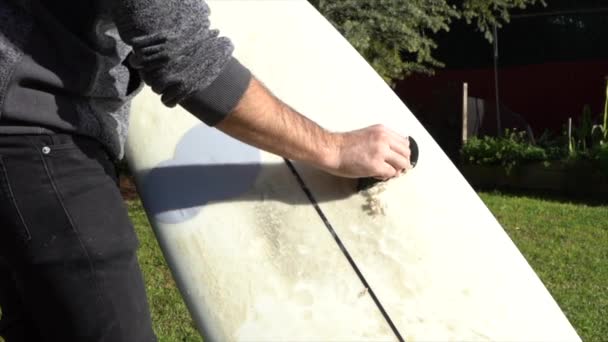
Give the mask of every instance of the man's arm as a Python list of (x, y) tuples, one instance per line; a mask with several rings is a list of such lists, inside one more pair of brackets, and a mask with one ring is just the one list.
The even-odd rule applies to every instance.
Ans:
[(346, 177), (376, 177), (384, 179), (391, 178), (411, 167), (409, 161), (409, 140), (380, 125), (368, 127), (360, 130), (342, 133), (329, 132), (295, 111), (275, 97), (256, 79), (252, 78), (249, 86), (233, 111), (215, 127), (244, 142), (287, 158), (302, 161), (336, 175)]
[(169, 107), (179, 104), (211, 127), (219, 122), (235, 107), (249, 83), (251, 76), (250, 72), (232, 56), (233, 46), (228, 38), (220, 36), (218, 31), (210, 28), (209, 15), (211, 10), (203, 0), (108, 0), (102, 4), (108, 6), (122, 40), (131, 46), (133, 51), (129, 59), (130, 64), (138, 70), (144, 82), (150, 86), (153, 91), (161, 95), (162, 102)]
[(209, 28), (209, 9), (202, 0), (111, 0), (112, 13), (122, 39), (133, 47), (132, 64), (138, 69), (144, 80), (154, 91), (162, 95), (163, 102), (170, 107), (179, 104), (206, 123), (213, 126), (242, 141), (288, 158), (303, 161), (334, 174), (347, 177), (367, 177), (390, 178), (409, 167), (409, 151), (408, 140), (381, 126), (374, 126), (355, 131), (343, 133), (329, 132), (296, 112), (276, 98), (257, 81), (232, 55), (233, 47), (229, 40), (219, 36), (218, 32)]

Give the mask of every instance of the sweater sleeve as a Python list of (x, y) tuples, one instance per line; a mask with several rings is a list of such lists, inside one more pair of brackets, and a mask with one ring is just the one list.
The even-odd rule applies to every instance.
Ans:
[(155, 93), (159, 93), (164, 104), (171, 107), (179, 104), (209, 125), (215, 125), (234, 109), (249, 84), (251, 77), (250, 72), (232, 56), (233, 46), (229, 39), (220, 36), (217, 30), (210, 29), (209, 17), (210, 9), (202, 0), (112, 0), (112, 14), (122, 39), (134, 49), (130, 59), (130, 64), (139, 71), (145, 83), (149, 85)]

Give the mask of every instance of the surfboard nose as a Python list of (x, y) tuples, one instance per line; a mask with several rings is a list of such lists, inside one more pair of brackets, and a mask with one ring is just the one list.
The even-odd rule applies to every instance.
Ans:
[[(364, 191), (372, 187), (376, 184), (383, 181), (379, 179), (372, 177), (366, 177), (358, 179), (357, 187), (357, 191)], [(415, 139), (410, 136), (409, 138), (410, 158), (410, 163), (414, 168), (417, 163), (419, 155), (419, 150), (418, 145), (415, 140)]]

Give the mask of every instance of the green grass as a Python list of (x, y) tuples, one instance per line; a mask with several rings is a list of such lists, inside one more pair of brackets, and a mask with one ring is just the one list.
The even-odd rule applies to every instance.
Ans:
[(608, 335), (608, 206), (564, 203), (522, 196), (504, 195), (497, 193), (481, 193), (480, 196), (497, 218), (549, 290), (584, 341), (605, 341)]
[[(608, 206), (594, 206), (582, 204), (562, 203), (523, 196), (505, 195), (497, 193), (480, 193), (481, 197), (498, 219), (552, 294), (584, 341), (603, 341), (608, 335)], [(146, 282), (152, 313), (154, 327), (160, 341), (189, 341), (200, 340), (173, 281), (139, 202), (131, 200), (128, 205), (141, 242), (139, 255)]]
[(138, 252), (138, 256), (146, 284), (146, 288), (151, 311), (154, 329), (159, 341), (203, 341), (197, 332), (169, 271), (140, 202), (136, 201), (128, 201), (128, 206), (130, 215), (140, 240), (140, 248)]

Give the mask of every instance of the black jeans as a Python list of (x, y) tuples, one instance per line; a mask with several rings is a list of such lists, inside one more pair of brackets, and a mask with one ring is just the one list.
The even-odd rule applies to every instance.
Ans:
[(143, 281), (136, 257), (137, 239), (117, 186), (117, 176), (112, 162), (99, 144), (94, 140), (68, 135), (0, 136), (0, 307), (2, 311), (0, 322), (0, 335), (8, 341), (155, 341)]

